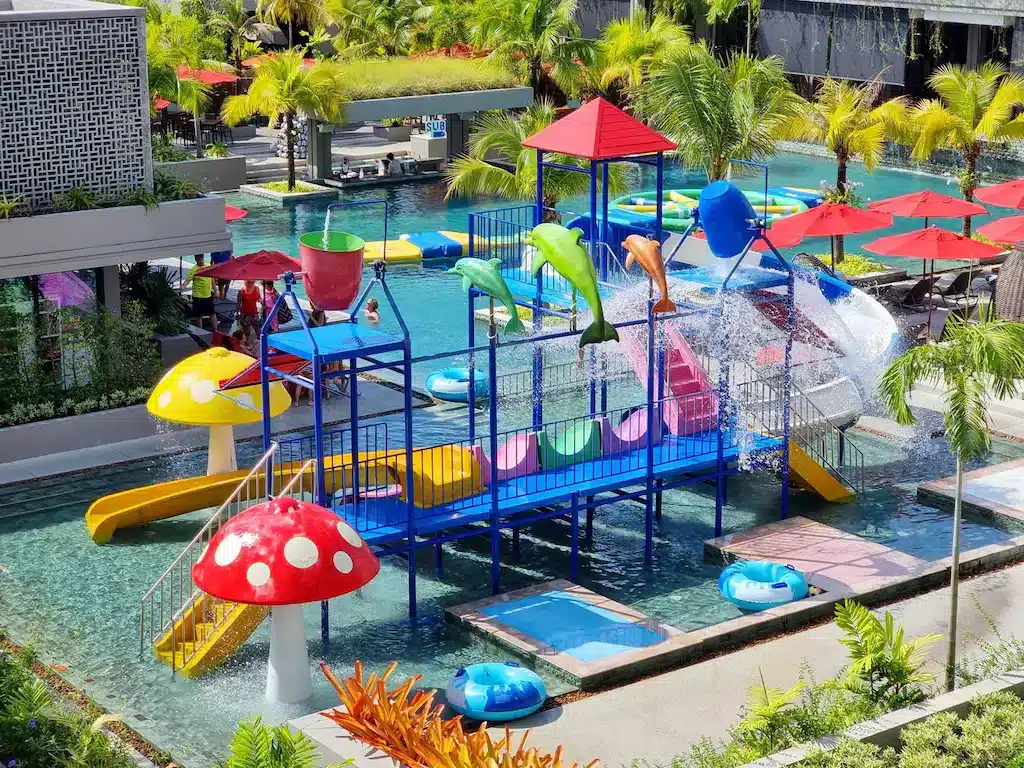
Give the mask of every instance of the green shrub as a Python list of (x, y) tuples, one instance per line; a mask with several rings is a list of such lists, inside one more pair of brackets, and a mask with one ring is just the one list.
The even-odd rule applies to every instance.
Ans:
[[(848, 277), (855, 277), (880, 271), (886, 269), (886, 265), (862, 254), (852, 253), (846, 253), (842, 262), (836, 265), (836, 271)], [(812, 255), (826, 265), (831, 264), (831, 253), (817, 253)], [(794, 260), (798, 263), (810, 264), (810, 260), (799, 256)]]
[(188, 199), (202, 198), (202, 192), (197, 185), (189, 181), (177, 178), (165, 172), (157, 170), (154, 174), (154, 194), (159, 202), (165, 202)]
[(343, 80), (347, 83), (344, 96), (350, 100), (376, 99), (464, 91), (504, 88), (518, 85), (516, 78), (501, 68), (488, 61), (432, 57), (420, 59), (395, 58), (379, 59), (362, 59), (342, 64)]
[(300, 181), (297, 181), (293, 189), (289, 189), (288, 185), (286, 181), (278, 181), (272, 182), (262, 183), (256, 186), (275, 192), (280, 193), (318, 192), (324, 190), (321, 187)]
[(1005, 635), (1001, 633), (994, 619), (981, 605), (976, 596), (972, 595), (972, 601), (982, 616), (993, 640), (968, 632), (968, 636), (981, 650), (981, 655), (965, 658), (957, 667), (957, 680), (962, 685), (967, 685), (989, 678), (1024, 668), (1024, 641), (1012, 635)]
[(152, 158), (154, 162), (162, 163), (173, 162), (181, 162), (193, 158), (192, 154), (184, 149), (175, 145), (166, 134), (158, 133), (153, 135), (151, 140), (152, 148)]
[(66, 192), (54, 194), (52, 201), (53, 207), (56, 212), (74, 212), (94, 209), (100, 207), (101, 200), (96, 193), (81, 187), (77, 186)]
[(843, 737), (832, 751), (817, 750), (801, 763), (808, 768), (890, 768), (895, 765), (896, 759), (895, 754), (891, 749), (883, 750), (875, 745), (861, 742)]

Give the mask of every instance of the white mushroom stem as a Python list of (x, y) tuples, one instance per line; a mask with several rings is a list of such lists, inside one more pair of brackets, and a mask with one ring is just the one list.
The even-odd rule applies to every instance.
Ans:
[(237, 467), (233, 429), (231, 425), (214, 425), (209, 427), (210, 433), (208, 455), (208, 475), (211, 475), (235, 471)]
[(283, 703), (293, 703), (302, 701), (312, 696), (313, 688), (310, 673), (302, 606), (298, 605), (273, 606), (271, 616), (271, 636), (266, 691), (266, 700)]

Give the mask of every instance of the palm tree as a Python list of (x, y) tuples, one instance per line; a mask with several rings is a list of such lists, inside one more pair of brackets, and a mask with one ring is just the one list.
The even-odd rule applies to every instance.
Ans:
[(413, 15), (418, 24), (415, 36), (420, 47), (428, 49), (446, 48), (450, 50), (454, 45), (468, 43), (470, 39), (474, 14), (472, 4), (466, 0), (437, 0), (433, 3), (421, 6)]
[(188, 77), (178, 77), (174, 101), (180, 107), (192, 115), (196, 142), (196, 158), (203, 158), (202, 131), (201, 120), (211, 103), (210, 96), (211, 88), (199, 80)]
[(945, 388), (944, 424), (950, 449), (956, 456), (956, 470), (951, 577), (951, 596), (946, 667), (946, 686), (948, 691), (954, 688), (956, 658), (960, 545), (964, 462), (983, 456), (989, 448), (987, 409), (990, 398), (998, 400), (1013, 396), (1018, 390), (1019, 380), (1024, 379), (1024, 324), (998, 319), (974, 324), (951, 314), (946, 326), (946, 341), (912, 348), (891, 363), (879, 381), (879, 393), (887, 409), (900, 424), (911, 425), (916, 422), (906, 398), (915, 385), (922, 382), (934, 383)]
[(538, 95), (549, 95), (553, 88), (552, 77), (558, 77), (558, 70), (593, 63), (595, 45), (584, 37), (575, 19), (578, 0), (479, 0), (477, 7), (477, 43), (483, 47), (492, 48), (492, 57), (521, 73), (525, 84), (533, 88)]
[(733, 52), (723, 63), (702, 42), (671, 51), (663, 65), (652, 73), (637, 95), (637, 110), (679, 145), (677, 153), (686, 164), (704, 168), (710, 181), (727, 176), (730, 159), (755, 160), (773, 155), (778, 140), (787, 134), (791, 123), (806, 107), (806, 102), (795, 94), (784, 73), (782, 60), (778, 57), (759, 59)]
[(296, 182), (294, 136), (293, 130), (296, 116), (300, 111), (308, 115), (315, 115), (333, 123), (342, 122), (345, 113), (343, 78), (338, 65), (331, 61), (319, 61), (305, 66), (301, 52), (289, 49), (255, 63), (253, 80), (247, 94), (228, 97), (222, 109), (225, 122), (235, 126), (255, 114), (267, 116), (273, 123), (283, 114), (288, 166), (288, 189), (294, 189)]
[[(1024, 115), (1014, 116), (1015, 107), (1024, 104), (1024, 76), (1010, 72), (1001, 64), (987, 62), (973, 71), (950, 63), (939, 67), (929, 79), (928, 84), (937, 94), (939, 98), (924, 100), (918, 104), (912, 115), (917, 132), (912, 151), (914, 159), (925, 160), (937, 149), (948, 148), (962, 153), (964, 166), (959, 178), (960, 190), (966, 200), (971, 201), (978, 182), (976, 171), (977, 161), (986, 143), (1024, 138)], [(964, 217), (964, 234), (970, 235), (971, 217)]]
[[(549, 101), (540, 101), (518, 116), (503, 111), (484, 113), (469, 137), (469, 155), (455, 158), (446, 170), (447, 197), (489, 195), (515, 200), (531, 200), (536, 191), (536, 151), (522, 146), (524, 140), (555, 120), (555, 109)], [(583, 196), (589, 193), (589, 179), (587, 174), (558, 169), (546, 169), (544, 177), (544, 206), (554, 209), (561, 199)], [(619, 165), (610, 167), (610, 192), (625, 191), (625, 183)], [(585, 161), (555, 154), (552, 161), (584, 168)], [(493, 156), (514, 170), (495, 165), (487, 160)]]
[(392, 56), (408, 53), (412, 44), (417, 25), (416, 13), (423, 7), (418, 0), (325, 0), (324, 14), (338, 29), (338, 48), (356, 48), (351, 53), (366, 55), (376, 53)]
[(243, 0), (221, 0), (211, 21), (211, 26), (219, 31), (226, 37), (228, 51), (232, 55), (236, 70), (241, 71), (244, 51), (247, 44), (277, 31), (277, 27), (260, 21), (258, 16), (250, 15), (245, 9)]
[(294, 27), (296, 23), (318, 24), (322, 21), (323, 9), (322, 0), (257, 0), (257, 16), (264, 22), (279, 28), (284, 24), (288, 24), (288, 45), (290, 49), (294, 44)]
[(660, 14), (650, 16), (642, 10), (636, 10), (627, 18), (614, 20), (605, 27), (602, 40), (598, 43), (599, 65), (602, 69), (601, 86), (607, 89), (613, 81), (620, 81), (628, 94), (634, 92), (643, 85), (652, 70), (662, 65), (668, 56), (674, 51), (689, 44), (690, 38), (687, 28)]
[[(863, 161), (866, 171), (871, 172), (882, 158), (887, 139), (903, 139), (909, 133), (908, 102), (902, 96), (877, 105), (881, 82), (877, 81), (861, 85), (825, 77), (818, 89), (814, 101), (792, 123), (793, 137), (822, 143), (835, 155), (837, 164), (836, 191), (842, 195), (847, 189), (847, 172), (850, 161), (859, 159)], [(835, 264), (842, 263), (844, 256), (843, 238), (839, 236), (835, 238)]]

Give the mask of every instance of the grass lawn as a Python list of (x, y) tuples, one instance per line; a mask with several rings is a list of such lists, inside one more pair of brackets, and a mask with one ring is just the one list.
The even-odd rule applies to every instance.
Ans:
[(345, 95), (348, 100), (362, 100), (513, 87), (521, 84), (514, 76), (492, 62), (440, 57), (422, 59), (391, 58), (354, 61), (343, 65), (344, 78), (348, 84)]

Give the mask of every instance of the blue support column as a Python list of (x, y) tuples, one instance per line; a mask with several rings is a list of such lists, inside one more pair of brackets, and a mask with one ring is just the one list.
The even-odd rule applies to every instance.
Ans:
[(786, 298), (787, 316), (786, 329), (787, 335), (785, 347), (783, 392), (783, 440), (781, 460), (781, 518), (786, 519), (788, 515), (789, 501), (790, 471), (790, 440), (792, 369), (792, 347), (795, 328), (795, 273), (790, 269), (788, 280), (788, 289)]
[(598, 215), (597, 196), (597, 167), (592, 159), (589, 166), (589, 208), (591, 225), (590, 230), (590, 250), (591, 258), (597, 269), (600, 279), (606, 279), (606, 271), (604, 267), (603, 249), (599, 248), (599, 233), (596, 224)]
[[(471, 444), (476, 439), (476, 419), (475, 408), (476, 404), (475, 381), (476, 368), (475, 363), (475, 353), (470, 351), (469, 358), (470, 383), (467, 393), (468, 397), (467, 403), (468, 409), (468, 438)], [(475, 298), (474, 289), (471, 287), (467, 294), (468, 317), (467, 322), (467, 341), (470, 349), (475, 348)], [(490, 387), (497, 385), (492, 379)], [(472, 217), (470, 217), (470, 223), (472, 228)], [(469, 241), (472, 242), (472, 234)]]
[[(269, 347), (266, 333), (261, 333), (260, 338), (261, 400), (262, 404), (261, 412), (263, 437), (263, 453), (265, 454), (269, 451), (271, 442), (271, 426), (269, 373), (267, 369), (269, 362)], [(268, 467), (265, 473), (265, 494), (268, 498), (272, 495), (274, 474), (272, 467)], [(286, 292), (290, 289), (286, 285)]]
[(324, 473), (325, 460), (323, 420), (322, 393), (323, 380), (322, 375), (322, 364), (320, 355), (314, 352), (312, 359), (312, 372), (313, 392), (311, 393), (313, 405), (314, 433), (314, 447), (317, 464), (316, 469), (316, 503), (322, 506), (328, 506)]
[(663, 201), (662, 196), (664, 189), (664, 156), (662, 152), (657, 153), (656, 178), (656, 239), (661, 240), (661, 236), (663, 223)]
[[(406, 500), (407, 522), (409, 615), (411, 621), (415, 622), (417, 615), (416, 592), (415, 505), (415, 474), (411, 471), (406, 471)], [(403, 353), (403, 380), (405, 443), (405, 453), (406, 467), (410, 469), (413, 465), (413, 407), (412, 394), (413, 390), (411, 342), (406, 332)]]
[(492, 383), (496, 381), (496, 366), (497, 332), (495, 327), (492, 323), (489, 327), (488, 372), (492, 385), (489, 390), (489, 410), (490, 476), (489, 481), (491, 505), (491, 571), (492, 593), (497, 595), (500, 591), (500, 517), (499, 504), (497, 451), (498, 453), (498, 408), (496, 387)]
[[(715, 534), (716, 538), (722, 535), (724, 523), (723, 519), (725, 500), (725, 473), (724, 446), (726, 429), (731, 431), (726, 416), (729, 397), (729, 374), (728, 351), (729, 339), (727, 331), (724, 336), (724, 342), (725, 350), (719, 360), (719, 378), (717, 390), (718, 403), (716, 425), (717, 441), (716, 464), (716, 489)], [(724, 314), (724, 297), (718, 309), (719, 322), (722, 322)]]
[[(609, 242), (609, 227), (608, 216), (609, 194), (609, 165), (606, 160), (602, 165), (601, 220), (601, 241), (610, 246)], [(601, 263), (601, 277), (606, 280), (608, 272), (608, 251), (602, 248)]]
[[(532, 407), (532, 424), (534, 429), (540, 429), (543, 423), (543, 399), (541, 394), (543, 390), (543, 353), (540, 345), (534, 345), (532, 360), (532, 382), (533, 386)], [(537, 179), (536, 202), (534, 220), (535, 226), (543, 222), (544, 218), (544, 211), (543, 150), (537, 150), (536, 160), (537, 166)], [(538, 272), (536, 279), (536, 285), (532, 310), (535, 333), (541, 332), (543, 324), (543, 317), (540, 310), (543, 303), (543, 285), (544, 273), (543, 269)], [(492, 379), (492, 390), (494, 384)], [(492, 459), (496, 454), (492, 454)]]
[(653, 511), (654, 473), (654, 407), (656, 387), (655, 342), (655, 324), (653, 310), (654, 302), (649, 299), (647, 310), (648, 319), (647, 328), (647, 411), (646, 472), (645, 483), (646, 487), (645, 506), (645, 539), (644, 558), (646, 567), (653, 566), (653, 532), (654, 516)]
[(358, 428), (359, 424), (358, 411), (358, 378), (354, 371), (356, 367), (357, 359), (353, 358), (348, 360), (350, 369), (348, 393), (350, 398), (350, 444), (351, 458), (353, 511), (358, 522), (361, 505), (359, 494), (359, 451)]

